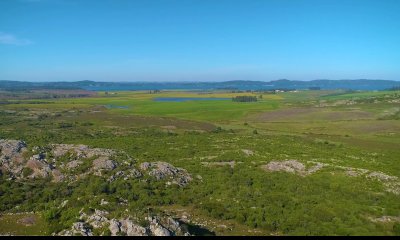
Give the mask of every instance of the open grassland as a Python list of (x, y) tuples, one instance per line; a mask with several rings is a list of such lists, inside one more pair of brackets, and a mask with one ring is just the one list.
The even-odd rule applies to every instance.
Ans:
[(37, 236), (42, 235), (48, 235), (47, 229), (47, 225), (43, 218), (39, 214), (27, 213), (23, 213), (21, 214), (14, 214), (12, 215), (8, 214), (4, 215), (0, 215), (0, 233), (7, 235), (33, 235)]
[(282, 97), (278, 95), (270, 94), (264, 94), (262, 99), (255, 104), (249, 103), (233, 103), (230, 99), (221, 101), (221, 100), (212, 101), (208, 100), (202, 101), (172, 102), (158, 102), (153, 100), (156, 98), (166, 98), (170, 97), (175, 98), (231, 98), (235, 96), (260, 96), (252, 93), (201, 93), (179, 92), (166, 92), (151, 94), (144, 92), (118, 92), (114, 95), (107, 95), (107, 97), (91, 98), (81, 99), (77, 102), (75, 99), (61, 100), (63, 103), (67, 103), (100, 105), (104, 106), (108, 105), (124, 107), (124, 109), (111, 109), (118, 114), (131, 114), (157, 116), (161, 116), (176, 117), (184, 119), (208, 121), (228, 121), (244, 117), (247, 113), (273, 109), (277, 108)]
[[(124, 213), (141, 213), (149, 207), (178, 216), (183, 214), (191, 217), (199, 234), (208, 235), (400, 235), (400, 223), (397, 219), (400, 215), (400, 144), (399, 91), (347, 93), (343, 91), (303, 91), (272, 94), (268, 93), (237, 93), (217, 92), (207, 93), (171, 91), (158, 93), (138, 92), (102, 92), (87, 98), (43, 100), (39, 103), (32, 100), (0, 105), (0, 139), (24, 139), (31, 145), (45, 146), (54, 143), (84, 144), (94, 147), (122, 150), (134, 158), (137, 163), (164, 161), (186, 170), (196, 179), (184, 188), (167, 186), (163, 183), (151, 185), (144, 181), (118, 179), (111, 183), (103, 183), (95, 176), (69, 184), (34, 180), (29, 184), (7, 181), (3, 175), (0, 184), (0, 212), (20, 212), (33, 211), (43, 213), (45, 224), (38, 216), (37, 223), (44, 227), (41, 233), (51, 233), (74, 222), (81, 208), (104, 209), (118, 216)], [(218, 97), (251, 96), (262, 96), (258, 102), (240, 103), (229, 100), (218, 101), (156, 102), (152, 99), (160, 97)], [(19, 233), (11, 223), (8, 214), (0, 217), (0, 233)], [(59, 206), (65, 200), (75, 203), (54, 217), (50, 210)], [(120, 197), (129, 200), (129, 204), (123, 207), (116, 205)], [(20, 234), (40, 234), (23, 228), (30, 228), (22, 226)], [(98, 206), (101, 198), (111, 203), (107, 206)], [(291, 164), (302, 164), (300, 168), (294, 168)]]

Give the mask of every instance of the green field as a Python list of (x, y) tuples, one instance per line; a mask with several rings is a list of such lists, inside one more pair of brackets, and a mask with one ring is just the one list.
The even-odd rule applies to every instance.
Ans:
[[(10, 221), (18, 221), (6, 215), (0, 217), (0, 234), (9, 233), (23, 235), (50, 234), (69, 227), (76, 220), (81, 209), (104, 208), (114, 216), (120, 216), (126, 210), (139, 216), (145, 215), (144, 209), (150, 207), (156, 211), (164, 211), (177, 216), (184, 210), (216, 235), (400, 235), (400, 91), (362, 92), (347, 92), (339, 91), (303, 91), (276, 93), (234, 93), (219, 91), (204, 93), (185, 91), (165, 91), (158, 93), (134, 91), (99, 93), (93, 96), (80, 98), (40, 99), (14, 99), (6, 104), (0, 105), (0, 139), (23, 139), (30, 146), (44, 146), (57, 143), (84, 144), (93, 147), (121, 150), (130, 155), (138, 165), (143, 162), (164, 161), (185, 169), (193, 176), (201, 176), (183, 188), (169, 187), (162, 183), (149, 184), (143, 181), (118, 179), (108, 184), (95, 175), (69, 183), (56, 183), (42, 178), (28, 181), (8, 181), (5, 173), (1, 176), (0, 189), (0, 213), (35, 211), (45, 216), (36, 215), (38, 227), (13, 225)], [(300, 175), (295, 172), (267, 171), (265, 166), (272, 162), (279, 162), (293, 160), (310, 168), (317, 163), (323, 165), (321, 169), (311, 174)], [(236, 96), (257, 96), (258, 102), (234, 102), (230, 100), (214, 101), (158, 102), (152, 99), (162, 97), (231, 98)], [(117, 198), (129, 199), (129, 204), (123, 209), (116, 206)], [(388, 180), (371, 177), (370, 173), (379, 173), (392, 177)], [(65, 199), (72, 203), (64, 210), (55, 210)], [(353, 176), (348, 174), (350, 168), (368, 173)], [(99, 205), (100, 199), (105, 199), (111, 203), (105, 207)], [(393, 220), (379, 220), (388, 215)], [(223, 164), (234, 161), (234, 166)]]
[(32, 235), (37, 236), (44, 235), (48, 235), (46, 222), (42, 219), (40, 215), (36, 214), (24, 213), (23, 214), (11, 215), (0, 215), (0, 231), (2, 234), (19, 235)]

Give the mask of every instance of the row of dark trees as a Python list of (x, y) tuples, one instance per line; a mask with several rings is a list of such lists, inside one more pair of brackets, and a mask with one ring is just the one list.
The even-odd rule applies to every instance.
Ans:
[(233, 97), (232, 100), (232, 101), (237, 102), (257, 102), (257, 97), (255, 96), (235, 96), (237, 97)]

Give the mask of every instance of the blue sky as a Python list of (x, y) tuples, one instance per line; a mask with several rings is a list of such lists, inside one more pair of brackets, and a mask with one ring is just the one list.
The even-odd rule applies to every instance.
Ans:
[(87, 79), (101, 81), (217, 81), (243, 79), (266, 81), (285, 78), (296, 80), (329, 79), (352, 79), (363, 78), (400, 80), (400, 0), (92, 0), (0, 0), (0, 79), (28, 81), (73, 81)]

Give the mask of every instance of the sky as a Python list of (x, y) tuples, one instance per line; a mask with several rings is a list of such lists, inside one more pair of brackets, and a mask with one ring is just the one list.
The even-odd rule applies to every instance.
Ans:
[(75, 81), (84, 80), (107, 81), (205, 81), (250, 80), (267, 81), (279, 79), (304, 80), (323, 79), (377, 79), (400, 80), (400, 0), (394, 0), (0, 0), (0, 79), (24, 81)]

